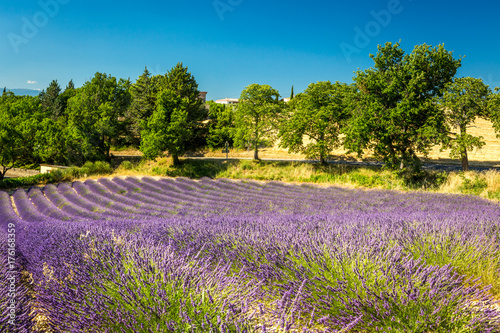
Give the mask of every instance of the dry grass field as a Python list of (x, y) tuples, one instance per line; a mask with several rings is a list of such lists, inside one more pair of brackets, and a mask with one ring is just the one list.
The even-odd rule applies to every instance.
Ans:
[[(468, 129), (468, 133), (475, 136), (482, 136), (486, 144), (483, 148), (469, 153), (469, 160), (471, 165), (474, 166), (500, 167), (500, 138), (497, 138), (491, 122), (483, 119), (477, 119), (474, 125)], [(449, 157), (449, 150), (447, 150), (440, 152), (439, 147), (437, 147), (429, 154), (428, 158), (433, 162), (451, 164), (460, 164), (460, 161), (456, 160), (451, 160)]]

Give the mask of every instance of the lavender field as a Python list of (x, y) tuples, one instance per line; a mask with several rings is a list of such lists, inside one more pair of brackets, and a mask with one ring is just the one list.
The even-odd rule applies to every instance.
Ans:
[[(422, 193), (406, 193), (378, 190), (365, 191), (335, 187), (321, 187), (268, 182), (217, 180), (155, 179), (146, 178), (104, 179), (17, 190), (11, 196), (0, 191), (0, 245), (2, 249), (0, 274), (1, 332), (374, 332), (500, 332), (500, 213), (500, 204), (475, 197)], [(15, 232), (17, 290), (16, 325), (9, 324), (8, 295), (8, 229)]]

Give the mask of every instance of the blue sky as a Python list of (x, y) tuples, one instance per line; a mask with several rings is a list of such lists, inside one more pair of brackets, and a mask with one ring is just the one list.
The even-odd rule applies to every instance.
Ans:
[(355, 70), (370, 68), (373, 63), (368, 54), (376, 52), (378, 44), (401, 41), (402, 48), (409, 53), (417, 43), (435, 45), (442, 43), (455, 57), (466, 56), (457, 76), (479, 77), (492, 86), (500, 86), (500, 4), (492, 1), (435, 1), (421, 0), (349, 1), (281, 1), (241, 0), (127, 1), (28, 0), (0, 3), (0, 87), (43, 89), (55, 78), (63, 88), (71, 78), (78, 87), (99, 71), (121, 78), (130, 78), (133, 83), (146, 67), (154, 74), (164, 74), (178, 62), (183, 62), (195, 77), (201, 91), (208, 91), (208, 99), (231, 97), (237, 98), (245, 87), (253, 83), (268, 84), (277, 89), (283, 97), (288, 97), (293, 84), (296, 93), (304, 90), (309, 83), (326, 80), (351, 83)]

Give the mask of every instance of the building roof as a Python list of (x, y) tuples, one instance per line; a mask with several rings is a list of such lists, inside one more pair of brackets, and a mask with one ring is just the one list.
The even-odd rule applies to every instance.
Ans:
[(225, 99), (221, 99), (214, 101), (217, 103), (238, 103), (239, 101), (239, 99), (235, 98), (228, 98), (226, 97)]

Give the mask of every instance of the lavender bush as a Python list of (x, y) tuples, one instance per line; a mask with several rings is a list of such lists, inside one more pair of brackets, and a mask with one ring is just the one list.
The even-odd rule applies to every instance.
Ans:
[[(215, 180), (114, 178), (47, 186), (42, 189), (16, 190), (12, 202), (6, 193), (0, 191), (0, 222), (5, 234), (7, 223), (15, 223), (17, 232), (16, 252), (23, 271), (30, 276), (28, 285), (20, 284), (23, 309), (22, 323), (55, 332), (480, 332), (500, 332), (500, 228), (500, 205), (475, 197), (424, 193), (403, 193), (387, 191), (364, 191), (333, 187), (300, 186), (274, 182)], [(5, 243), (6, 235), (0, 234), (0, 245)]]

